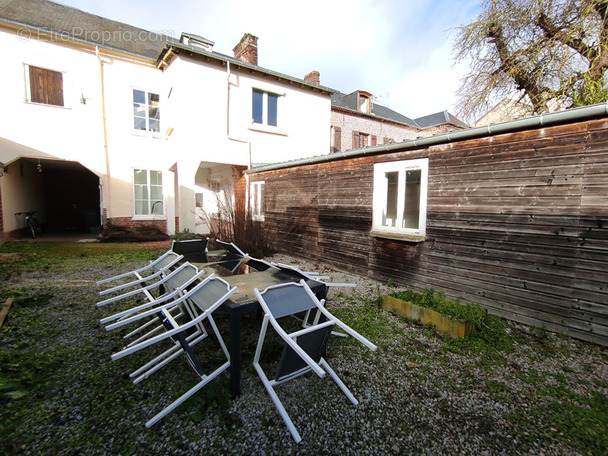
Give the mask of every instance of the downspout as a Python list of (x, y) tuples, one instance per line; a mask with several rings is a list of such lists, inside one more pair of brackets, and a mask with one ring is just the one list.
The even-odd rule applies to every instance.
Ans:
[(227, 101), (226, 114), (227, 112), (226, 119), (226, 128), (227, 136), (229, 139), (230, 135), (230, 82), (231, 72), (230, 61), (227, 61)]
[(99, 48), (97, 45), (95, 51), (99, 62), (100, 80), (101, 103), (102, 119), (103, 143), (105, 157), (106, 175), (106, 192), (107, 196), (106, 207), (106, 218), (111, 219), (111, 197), (110, 186), (111, 179), (109, 158), (107, 136), (106, 114), (105, 103), (105, 89), (103, 67), (103, 61), (100, 55)]
[(252, 157), (251, 146), (251, 141), (246, 140), (233, 137), (231, 137), (230, 132), (230, 106), (231, 84), (230, 79), (232, 74), (231, 71), (231, 65), (229, 59), (226, 62), (227, 87), (226, 116), (226, 136), (229, 141), (236, 141), (242, 143), (247, 143), (248, 147), (249, 158), (248, 169), (252, 169), (251, 155)]

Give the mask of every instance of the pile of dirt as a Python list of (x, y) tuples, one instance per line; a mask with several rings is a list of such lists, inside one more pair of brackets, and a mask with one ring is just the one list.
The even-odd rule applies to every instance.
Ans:
[(140, 242), (163, 241), (169, 240), (169, 236), (157, 228), (151, 226), (147, 226), (132, 228), (121, 226), (108, 225), (102, 232), (99, 237), (99, 240), (103, 242)]

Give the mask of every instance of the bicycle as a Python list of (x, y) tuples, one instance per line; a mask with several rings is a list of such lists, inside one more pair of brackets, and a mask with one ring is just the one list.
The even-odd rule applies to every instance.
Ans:
[(33, 240), (38, 236), (42, 236), (42, 231), (40, 225), (38, 221), (34, 215), (36, 211), (28, 211), (24, 212), (19, 212), (14, 215), (25, 215), (27, 225), (31, 234)]

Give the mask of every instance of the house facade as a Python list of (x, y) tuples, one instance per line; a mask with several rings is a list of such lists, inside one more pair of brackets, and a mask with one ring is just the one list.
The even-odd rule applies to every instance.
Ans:
[(86, 229), (103, 225), (153, 226), (169, 234), (184, 230), (205, 232), (208, 214), (214, 214), (218, 191), (229, 187), (235, 173), (250, 166), (311, 156), (313, 150), (326, 150), (331, 92), (325, 88), (257, 66), (257, 38), (245, 34), (233, 57), (214, 52), (212, 42), (196, 35), (164, 36), (44, 0), (0, 0), (0, 42), (6, 48), (2, 92), (4, 103), (0, 113), (1, 215), (4, 239), (14, 237), (25, 227), (25, 218), (14, 213), (36, 210), (39, 218), (50, 230)]
[(338, 92), (332, 93), (331, 118), (330, 147), (331, 152), (336, 152), (404, 141), (460, 130), (469, 126), (446, 111), (414, 119), (405, 116), (389, 108), (374, 102), (374, 98), (371, 93), (363, 91), (356, 91), (348, 95)]
[(246, 171), (250, 181), (265, 185), (265, 227), (281, 252), (323, 262), (382, 281), (417, 290), (428, 288), (444, 291), (448, 297), (476, 303), (497, 315), (608, 346), (608, 263), (604, 260), (608, 245), (608, 104), (604, 103), (480, 128), (475, 128), (399, 143), (382, 145), (288, 163), (266, 166)]

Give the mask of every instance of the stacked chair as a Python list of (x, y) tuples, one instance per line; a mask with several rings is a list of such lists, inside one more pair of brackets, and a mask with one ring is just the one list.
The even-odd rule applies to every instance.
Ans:
[[(153, 425), (218, 376), (230, 366), (229, 353), (212, 315), (214, 311), (226, 301), (237, 290), (222, 279), (212, 274), (203, 280), (177, 298), (121, 319), (114, 323), (107, 326), (107, 330), (115, 329), (154, 316), (160, 319), (164, 332), (129, 346), (111, 356), (112, 360), (117, 360), (138, 351), (164, 341), (170, 340), (173, 344), (170, 348), (138, 370), (137, 373), (146, 368), (145, 372), (141, 374), (145, 378), (179, 355), (183, 353), (199, 380), (197, 384), (165, 408), (146, 423), (146, 428)], [(203, 369), (199, 360), (192, 349), (193, 345), (205, 339), (208, 335), (200, 328), (205, 320), (209, 323), (226, 359), (224, 363), (211, 372), (207, 373)], [(190, 318), (187, 322), (181, 324), (171, 315), (170, 310), (180, 305), (188, 306)], [(197, 336), (192, 339), (191, 330)]]
[[(120, 280), (129, 281), (102, 291), (101, 295), (116, 294), (96, 304), (101, 307), (113, 302), (142, 297), (136, 304), (100, 320), (100, 324), (111, 330), (133, 325), (137, 327), (123, 337), (130, 339), (137, 337), (110, 357), (117, 360), (158, 344), (169, 344), (164, 351), (130, 374), (134, 383), (138, 383), (183, 354), (198, 380), (195, 386), (163, 409), (146, 423), (146, 427), (152, 426), (230, 367), (230, 356), (212, 314), (238, 290), (213, 273), (203, 279), (204, 271), (200, 271), (183, 257), (205, 255), (207, 240), (173, 243), (172, 249), (145, 267), (100, 281), (100, 285)], [(252, 266), (260, 271), (270, 268), (287, 271), (301, 281), (271, 286), (262, 291), (256, 288), (254, 292), (264, 314), (253, 365), (279, 413), (296, 442), (301, 442), (301, 437), (275, 391), (276, 386), (311, 372), (323, 377), (328, 374), (354, 405), (359, 403), (324, 358), (328, 341), (335, 326), (344, 332), (337, 335), (352, 336), (373, 352), (378, 347), (332, 315), (325, 307), (325, 301), (317, 298), (306, 282), (312, 280), (331, 286), (355, 286), (321, 281), (328, 278), (287, 265), (271, 263), (250, 257), (232, 243), (215, 241), (227, 251), (230, 258), (238, 261), (257, 262)], [(284, 346), (273, 377), (270, 381), (260, 363), (269, 324), (274, 328)], [(214, 369), (204, 369), (193, 347), (211, 336), (215, 336), (226, 360)], [(305, 314), (303, 328), (290, 332), (284, 329), (284, 317)], [(212, 331), (205, 331), (204, 322), (209, 323)]]
[[(324, 358), (326, 347), (334, 326), (338, 326), (347, 334), (355, 338), (372, 351), (378, 349), (375, 345), (339, 320), (326, 310), (323, 301), (319, 301), (303, 279), (298, 283), (282, 284), (266, 288), (262, 293), (256, 288), (254, 292), (264, 312), (264, 317), (253, 364), (275, 406), (296, 442), (300, 442), (301, 438), (274, 389), (281, 384), (312, 371), (322, 378), (327, 372), (353, 404), (357, 406), (358, 402), (346, 386), (340, 379)], [(260, 360), (269, 322), (283, 342), (283, 351), (273, 378), (270, 381), (260, 364)], [(318, 315), (303, 329), (288, 334), (279, 321), (281, 318), (314, 309)]]
[[(143, 303), (139, 300), (131, 307), (99, 320), (101, 325), (106, 325), (106, 331), (131, 326), (137, 327), (125, 335), (125, 340), (138, 336), (111, 357), (116, 360), (157, 344), (168, 344), (167, 349), (130, 374), (135, 385), (183, 354), (199, 380), (195, 386), (156, 415), (146, 423), (147, 428), (153, 425), (218, 376), (230, 366), (229, 353), (212, 315), (237, 289), (213, 274), (203, 279), (204, 272), (187, 262), (178, 265), (178, 261), (183, 261), (184, 256), (170, 250), (145, 267), (97, 282), (103, 284), (122, 279), (136, 279), (102, 291), (100, 294), (121, 293), (97, 303), (98, 308), (119, 301), (143, 297)], [(203, 325), (205, 321), (209, 323), (225, 358), (225, 362), (211, 372), (205, 372), (192, 347), (210, 336)], [(185, 248), (177, 248), (186, 255), (193, 254), (192, 243)], [(200, 252), (201, 243), (195, 249)]]
[[(97, 282), (97, 286), (124, 279), (135, 279), (130, 281), (101, 291), (99, 295), (104, 295), (120, 291), (129, 288), (146, 284), (159, 278), (182, 260), (183, 256), (174, 252), (170, 249), (158, 258), (147, 265), (141, 268), (101, 280)], [(145, 276), (141, 274), (147, 274), (149, 270), (149, 275)]]

